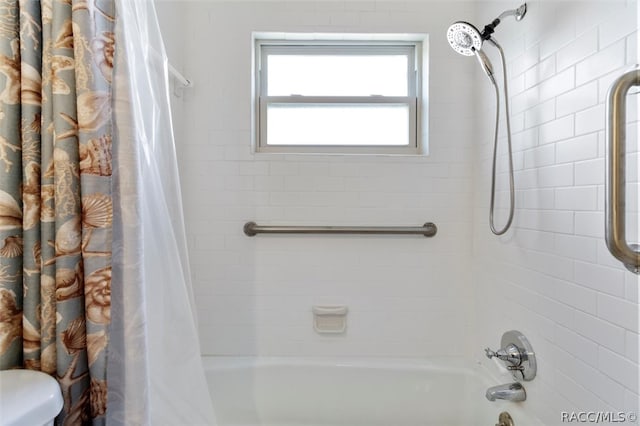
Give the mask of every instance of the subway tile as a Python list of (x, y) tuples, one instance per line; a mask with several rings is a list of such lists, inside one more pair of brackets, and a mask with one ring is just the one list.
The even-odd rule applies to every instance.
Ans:
[(535, 106), (539, 103), (539, 88), (535, 86), (531, 88), (516, 94), (510, 98), (510, 103), (512, 114), (518, 114)]
[(566, 258), (562, 258), (548, 252), (542, 252), (534, 251), (527, 254), (527, 263), (534, 269), (538, 271), (544, 271), (545, 274), (558, 278), (569, 281), (573, 279), (573, 260)]
[(560, 350), (554, 354), (559, 357), (558, 361), (564, 374), (565, 374), (577, 383), (588, 389), (606, 402), (615, 406), (619, 405), (624, 399), (625, 388), (620, 384), (601, 372), (596, 368), (587, 364), (574, 356)]
[(575, 134), (578, 135), (599, 131), (604, 129), (605, 121), (605, 106), (602, 104), (596, 106), (580, 112), (576, 113), (575, 124)]
[(600, 24), (599, 33), (599, 42), (600, 50), (604, 48), (638, 30), (638, 19), (635, 7), (629, 6), (627, 8), (620, 11), (611, 16), (604, 22)]
[(585, 31), (589, 30), (605, 21), (616, 13), (624, 10), (627, 6), (625, 0), (607, 0), (605, 1), (598, 1), (590, 3), (588, 7), (574, 7), (572, 15), (577, 25), (577, 31), (580, 32), (580, 30)]
[[(530, 209), (549, 210), (554, 208), (555, 204), (555, 194), (553, 188), (547, 188), (545, 189), (531, 189), (523, 191), (523, 196), (522, 207), (526, 209)], [(535, 188), (536, 185), (531, 185), (531, 187)], [(519, 181), (516, 182), (519, 182), (518, 187), (521, 187)], [(534, 178), (535, 174), (533, 174)]]
[(576, 37), (575, 25), (573, 23), (563, 22), (563, 24), (554, 26), (553, 32), (547, 33), (540, 43), (540, 57), (544, 58), (560, 51), (562, 47), (574, 41)]
[(343, 191), (345, 187), (344, 184), (344, 179), (340, 177), (316, 177), (314, 180), (314, 190), (321, 191)]
[(551, 56), (543, 60), (533, 67), (524, 73), (525, 84), (525, 88), (527, 89), (555, 75), (555, 56)]
[(561, 70), (576, 64), (580, 61), (597, 52), (598, 50), (598, 32), (596, 28), (583, 34), (561, 49), (556, 53), (558, 70)]
[(509, 94), (511, 98), (523, 92), (526, 88), (525, 83), (525, 73), (511, 79), (508, 84), (508, 88)]
[(543, 124), (539, 128), (539, 144), (546, 144), (569, 138), (569, 137), (573, 136), (574, 128), (574, 116), (568, 116)]
[(514, 171), (514, 178), (515, 186), (520, 190), (526, 190), (538, 187), (537, 186), (537, 169), (530, 169), (526, 170), (518, 170)]
[[(596, 158), (598, 155), (598, 138), (596, 133), (593, 133), (560, 142), (555, 145), (556, 151), (556, 159), (557, 163), (577, 162)], [(579, 163), (576, 163), (576, 170), (577, 168)], [(584, 172), (583, 168), (580, 172)]]
[(619, 270), (594, 264), (582, 262), (576, 262), (574, 274), (576, 283), (601, 292), (616, 296), (624, 297), (624, 281), (623, 272)]
[(330, 21), (331, 27), (335, 28), (346, 27), (352, 27), (357, 25), (360, 21), (360, 13), (353, 11), (339, 11), (341, 12), (330, 13)]
[(574, 173), (573, 164), (562, 164), (546, 167), (537, 168), (538, 174), (537, 178), (538, 180), (538, 184), (540, 188), (551, 187), (559, 187), (572, 186), (574, 183)]
[(604, 159), (600, 158), (595, 158), (597, 159), (576, 162), (574, 166), (575, 168), (575, 184), (579, 186), (582, 185), (604, 185), (604, 179), (605, 170), (604, 165)]
[(560, 117), (578, 112), (595, 105), (598, 103), (598, 84), (596, 81), (580, 86), (568, 92), (561, 95), (556, 98), (556, 113), (558, 117)]
[(555, 193), (555, 208), (561, 210), (587, 210), (591, 211), (596, 210), (597, 204), (597, 187), (573, 187), (569, 188), (556, 188)]
[(626, 62), (629, 64), (638, 63), (638, 58), (639, 60), (638, 53), (638, 31), (635, 31), (634, 33), (627, 37), (627, 44), (626, 42), (627, 50), (627, 57)]
[(638, 333), (633, 332), (626, 329), (625, 334), (625, 354), (628, 359), (636, 363), (640, 362), (639, 361), (639, 356), (640, 348), (639, 337)]
[(518, 227), (548, 232), (553, 232), (569, 234), (573, 233), (574, 229), (574, 213), (570, 211), (540, 210), (520, 210), (516, 218), (518, 221)]
[(512, 142), (514, 151), (526, 150), (527, 149), (532, 148), (538, 145), (539, 132), (539, 128), (534, 127), (529, 129), (518, 132), (514, 132), (512, 138)]
[(639, 295), (640, 279), (634, 274), (629, 273), (625, 275), (625, 285), (626, 289), (625, 294), (625, 298), (631, 302), (638, 303), (640, 300)]
[(570, 68), (555, 75), (551, 78), (543, 82), (539, 86), (539, 97), (541, 101), (547, 100), (554, 97), (571, 90), (575, 87), (575, 77), (573, 68)]
[(625, 40), (621, 40), (589, 57), (576, 65), (576, 84), (580, 85), (598, 78), (624, 65), (626, 58), (626, 50)]
[(269, 174), (269, 162), (265, 161), (254, 161), (250, 162), (241, 162), (238, 167), (238, 175), (257, 176), (263, 176)]
[(525, 112), (525, 128), (528, 128), (536, 126), (552, 120), (555, 118), (555, 100), (551, 99), (532, 108), (526, 111)]
[(299, 170), (298, 171), (301, 176), (324, 176), (328, 175), (329, 171), (329, 164), (323, 160), (317, 162), (303, 161), (300, 162)]
[[(611, 411), (610, 406), (603, 401), (591, 391), (564, 374), (560, 368), (554, 376), (555, 382), (555, 388), (560, 391), (562, 395), (566, 396), (571, 402), (563, 406), (557, 413), (581, 412), (604, 411)], [(557, 415), (552, 419), (553, 423), (548, 422), (545, 424), (554, 424), (557, 420)]]
[(257, 175), (259, 176), (254, 176), (254, 186), (255, 190), (260, 191), (284, 191), (284, 176), (261, 176)]
[(625, 355), (626, 337), (627, 331), (623, 328), (612, 324), (589, 314), (578, 311), (574, 311), (574, 322), (572, 327), (576, 332), (602, 346), (621, 355)]
[[(562, 304), (551, 298), (538, 296), (534, 293), (525, 294), (518, 299), (534, 305), (532, 307), (537, 314), (551, 321), (551, 323), (544, 324), (550, 327), (553, 325), (555, 329), (560, 325), (569, 326), (572, 320), (571, 311), (567, 306)], [(549, 333), (556, 333), (551, 329), (547, 330), (545, 326), (545, 331), (542, 335), (549, 336)], [(513, 316), (514, 318), (518, 317), (517, 311)]]
[(518, 246), (523, 248), (545, 252), (549, 252), (553, 250), (554, 244), (554, 236), (552, 233), (529, 230), (519, 229), (515, 237), (518, 242)]
[(224, 184), (224, 190), (233, 191), (252, 191), (254, 188), (254, 180), (252, 176), (234, 176), (233, 178), (229, 178), (225, 179)]
[(344, 9), (348, 11), (352, 11), (361, 12), (366, 11), (371, 12), (377, 9), (376, 5), (377, 1), (372, 1), (362, 0), (364, 1), (354, 2), (344, 1)]
[(572, 235), (556, 234), (555, 237), (555, 245), (554, 252), (559, 255), (587, 262), (597, 262), (597, 239)]
[(246, 146), (234, 146), (231, 145), (223, 147), (225, 151), (224, 156), (224, 160), (233, 161), (249, 161), (253, 159), (252, 155), (252, 151), (250, 147)]
[(524, 130), (524, 113), (521, 113), (517, 114), (512, 114), (511, 119), (511, 125), (512, 135), (513, 135)]
[[(556, 279), (554, 278), (549, 280), (548, 286), (546, 288), (545, 293), (556, 300), (575, 309), (595, 315), (597, 311), (597, 292), (576, 284), (570, 280)], [(569, 327), (574, 327), (574, 321), (572, 320), (566, 325)], [(541, 283), (536, 285), (544, 287)], [(575, 310), (569, 310), (571, 313)]]
[(598, 367), (598, 345), (594, 342), (581, 336), (578, 334), (562, 326), (557, 326), (556, 328), (554, 340), (558, 346), (590, 365), (594, 367)]
[(639, 377), (640, 379), (638, 364), (631, 361), (605, 348), (601, 347), (598, 350), (598, 364), (600, 371), (623, 385), (628, 389), (636, 393), (639, 393)]
[(625, 398), (624, 405), (623, 409), (628, 412), (636, 413), (640, 412), (640, 394), (626, 390), (625, 393)]
[(314, 187), (314, 178), (309, 176), (284, 176), (284, 190), (297, 192), (304, 191), (312, 191)]
[(277, 176), (283, 176), (298, 175), (300, 167), (298, 163), (294, 162), (270, 162), (270, 175)]
[(543, 146), (529, 150), (524, 152), (524, 168), (530, 169), (531, 168), (535, 168), (552, 165), (555, 163), (555, 151), (554, 146), (550, 145), (546, 146)]
[(524, 54), (517, 57), (511, 62), (510, 70), (509, 74), (515, 77), (521, 74), (539, 62), (539, 46), (535, 45), (525, 51)]
[[(625, 328), (630, 331), (638, 333), (639, 329), (638, 321), (638, 304), (629, 302), (623, 299), (617, 297), (613, 297), (606, 294), (598, 294), (598, 317)], [(614, 287), (612, 292), (619, 293), (620, 291)], [(611, 283), (602, 283), (602, 286), (613, 284)]]

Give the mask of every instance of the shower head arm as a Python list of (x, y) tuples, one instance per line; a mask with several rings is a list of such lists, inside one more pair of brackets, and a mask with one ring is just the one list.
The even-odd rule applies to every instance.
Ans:
[(526, 13), (527, 9), (527, 5), (528, 4), (524, 3), (516, 9), (510, 10), (505, 11), (499, 15), (497, 19), (501, 20), (509, 16), (514, 16), (516, 20), (516, 21), (520, 21), (524, 16)]
[(482, 39), (484, 40), (488, 40), (494, 32), (495, 28), (499, 25), (501, 21), (500, 18), (495, 18), (491, 23), (486, 25), (483, 30), (481, 34)]
[(489, 24), (485, 26), (483, 30), (481, 35), (483, 40), (488, 40), (493, 33), (496, 27), (500, 24), (502, 19), (509, 16), (515, 16), (516, 21), (520, 21), (526, 13), (527, 7), (526, 2), (516, 9), (510, 10), (505, 11), (501, 14)]

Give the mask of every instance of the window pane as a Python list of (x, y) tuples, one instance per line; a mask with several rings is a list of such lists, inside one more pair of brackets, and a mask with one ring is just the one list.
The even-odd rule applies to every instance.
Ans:
[(407, 75), (408, 59), (406, 55), (274, 55), (268, 55), (268, 96), (279, 96), (301, 95), (310, 96), (368, 96), (372, 95), (393, 96), (408, 96), (408, 80)]
[(396, 105), (392, 104), (366, 105), (357, 104), (347, 105), (321, 104), (272, 104), (268, 106), (267, 145), (310, 145), (331, 146), (348, 145), (359, 146), (409, 146), (409, 107), (405, 104)]

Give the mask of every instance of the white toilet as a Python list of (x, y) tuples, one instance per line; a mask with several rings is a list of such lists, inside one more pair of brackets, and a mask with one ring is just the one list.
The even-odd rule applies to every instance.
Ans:
[(29, 370), (5, 370), (0, 372), (0, 426), (46, 426), (53, 425), (53, 421), (63, 407), (63, 399), (59, 385), (55, 379), (45, 373)]

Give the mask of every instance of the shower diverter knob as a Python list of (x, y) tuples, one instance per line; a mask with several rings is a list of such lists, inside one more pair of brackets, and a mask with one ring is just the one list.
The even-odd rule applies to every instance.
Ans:
[(520, 366), (522, 361), (522, 357), (519, 348), (513, 344), (509, 344), (508, 346), (495, 352), (488, 348), (485, 349), (486, 356), (490, 359), (494, 357), (498, 358), (504, 362), (511, 364), (511, 366)]
[(486, 356), (490, 359), (495, 357), (507, 364), (507, 369), (511, 371), (514, 379), (527, 381), (531, 380), (535, 377), (537, 370), (537, 366), (534, 352), (531, 345), (526, 337), (521, 333), (515, 330), (511, 330), (503, 334), (501, 342), (503, 348), (495, 352), (489, 348), (485, 349)]

